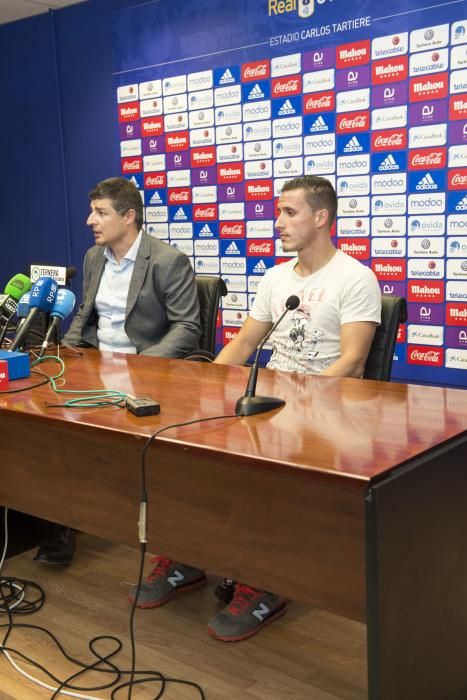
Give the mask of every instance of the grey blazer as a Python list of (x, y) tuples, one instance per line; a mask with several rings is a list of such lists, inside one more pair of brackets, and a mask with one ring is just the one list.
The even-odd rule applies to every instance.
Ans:
[[(200, 333), (199, 307), (197, 290), (193, 271), (187, 256), (168, 244), (150, 236), (143, 232), (130, 283), (126, 308), (125, 332), (140, 353), (164, 357), (182, 357), (197, 347)], [(64, 339), (70, 345), (86, 343), (98, 348), (98, 317), (94, 304), (106, 260), (101, 246), (94, 246), (87, 251), (84, 262), (83, 299)]]

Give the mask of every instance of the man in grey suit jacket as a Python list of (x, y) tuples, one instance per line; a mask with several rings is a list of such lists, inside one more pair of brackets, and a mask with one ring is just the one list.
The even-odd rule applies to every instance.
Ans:
[[(85, 345), (115, 352), (138, 353), (164, 357), (183, 357), (197, 347), (200, 334), (199, 305), (194, 274), (188, 257), (171, 246), (147, 235), (143, 230), (143, 206), (141, 196), (134, 184), (123, 178), (111, 178), (97, 184), (90, 194), (91, 213), (86, 221), (93, 231), (96, 245), (87, 251), (84, 262), (83, 300), (65, 337), (65, 342), (71, 345)], [(51, 524), (50, 532), (39, 548), (35, 559), (48, 563), (67, 564), (72, 560), (75, 544), (75, 531), (60, 525)]]
[[(164, 357), (182, 357), (197, 347), (200, 334), (199, 306), (194, 274), (187, 256), (165, 243), (149, 236), (141, 230), (143, 221), (143, 207), (139, 191), (132, 183), (122, 178), (112, 178), (98, 184), (90, 194), (91, 210), (87, 222), (93, 229), (96, 245), (87, 251), (84, 262), (83, 300), (64, 340), (69, 344), (86, 343), (95, 347), (102, 345), (108, 349), (128, 351)], [(118, 312), (114, 301), (116, 291), (122, 292), (125, 282), (129, 284), (120, 297), (126, 307)], [(120, 326), (120, 334), (109, 333), (108, 324)], [(120, 268), (126, 265), (128, 269), (120, 275)], [(126, 258), (130, 250), (134, 259)]]

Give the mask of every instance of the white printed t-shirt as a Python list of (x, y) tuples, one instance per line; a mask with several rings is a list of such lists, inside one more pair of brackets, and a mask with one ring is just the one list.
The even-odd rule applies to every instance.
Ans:
[(285, 308), (285, 303), (289, 296), (296, 295), (301, 300), (298, 308), (288, 313), (271, 336), (272, 354), (267, 368), (319, 374), (340, 357), (340, 345), (341, 325), (345, 323), (367, 321), (381, 324), (381, 292), (374, 272), (355, 259), (338, 250), (330, 261), (316, 272), (305, 277), (299, 276), (294, 269), (298, 261), (294, 258), (268, 270), (260, 282), (250, 315), (258, 321), (275, 323)]

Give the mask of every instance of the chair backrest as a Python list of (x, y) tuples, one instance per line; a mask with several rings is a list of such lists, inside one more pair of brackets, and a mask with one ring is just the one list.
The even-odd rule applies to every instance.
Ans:
[(403, 297), (382, 294), (382, 301), (381, 324), (377, 328), (369, 353), (365, 366), (363, 378), (385, 381), (390, 381), (392, 363), (394, 351), (399, 325), (407, 320), (407, 308), (406, 301)]
[(216, 324), (219, 305), (221, 297), (227, 295), (227, 288), (224, 281), (219, 277), (204, 275), (196, 275), (196, 280), (200, 309), (201, 335), (199, 343), (199, 349), (215, 354), (216, 332)]

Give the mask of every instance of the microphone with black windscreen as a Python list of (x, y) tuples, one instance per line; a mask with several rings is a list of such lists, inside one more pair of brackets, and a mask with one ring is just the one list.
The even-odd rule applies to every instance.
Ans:
[(251, 370), (245, 394), (236, 402), (235, 413), (238, 416), (248, 416), (270, 411), (275, 409), (285, 404), (285, 400), (272, 397), (255, 396), (259, 361), (259, 356), (263, 347), (271, 335), (276, 329), (283, 319), (287, 312), (295, 309), (300, 305), (300, 300), (296, 295), (292, 295), (286, 300), (285, 309), (281, 315), (259, 344)]

